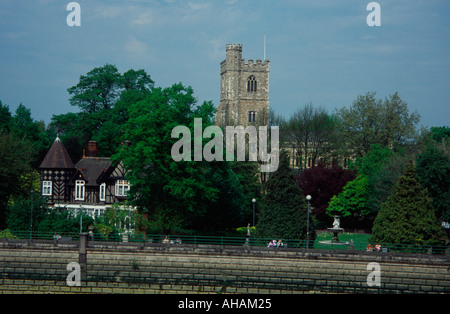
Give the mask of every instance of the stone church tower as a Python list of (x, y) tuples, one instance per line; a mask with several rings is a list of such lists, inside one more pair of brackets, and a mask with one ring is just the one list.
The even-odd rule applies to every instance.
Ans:
[(247, 63), (242, 57), (242, 44), (226, 44), (226, 58), (221, 64), (221, 86), (220, 103), (216, 113), (215, 124), (223, 127), (240, 125), (245, 127), (249, 125), (267, 125), (269, 109), (269, 83), (270, 61), (257, 59), (256, 63), (250, 58)]

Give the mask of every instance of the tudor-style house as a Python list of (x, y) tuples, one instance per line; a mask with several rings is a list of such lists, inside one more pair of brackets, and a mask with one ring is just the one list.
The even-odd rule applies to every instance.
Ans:
[(83, 158), (74, 165), (69, 155), (61, 140), (57, 137), (40, 166), (42, 196), (47, 198), (48, 206), (58, 208), (65, 208), (69, 210), (83, 210), (93, 217), (101, 214), (115, 203), (120, 203), (125, 201), (130, 185), (125, 177), (125, 171), (120, 161), (118, 164), (112, 164), (109, 157), (98, 157), (98, 144), (94, 141), (89, 141), (87, 152), (83, 153)]

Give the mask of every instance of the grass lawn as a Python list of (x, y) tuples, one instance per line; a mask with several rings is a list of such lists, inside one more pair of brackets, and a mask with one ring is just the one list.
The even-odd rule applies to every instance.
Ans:
[[(354, 245), (356, 249), (360, 250), (364, 250), (368, 244), (368, 240), (371, 235), (369, 234), (361, 234), (344, 232), (338, 234), (339, 241), (343, 241), (344, 242), (352, 240)], [(323, 241), (331, 240), (333, 236), (333, 233), (328, 231), (318, 231), (316, 239), (314, 243), (314, 248), (321, 249), (347, 249), (347, 245), (338, 245), (324, 244), (318, 242)]]

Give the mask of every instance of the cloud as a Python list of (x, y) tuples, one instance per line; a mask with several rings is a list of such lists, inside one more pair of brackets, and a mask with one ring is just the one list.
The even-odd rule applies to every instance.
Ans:
[(154, 23), (155, 19), (156, 16), (152, 10), (144, 10), (146, 11), (142, 11), (134, 18), (133, 19), (131, 23), (133, 25), (146, 25)]
[(96, 16), (100, 18), (116, 18), (122, 14), (124, 8), (116, 6), (102, 6), (104, 7), (100, 7), (96, 8)]
[(128, 40), (125, 45), (125, 49), (128, 53), (135, 54), (142, 54), (146, 53), (147, 49), (147, 45), (143, 42), (140, 41), (133, 36), (129, 36)]
[(208, 48), (207, 50), (209, 58), (212, 60), (219, 60), (224, 57), (225, 53), (224, 52), (226, 39), (222, 37), (218, 37), (216, 38), (210, 39), (207, 46)]
[(211, 3), (205, 2), (207, 3), (200, 3), (188, 2), (187, 6), (188, 6), (189, 9), (193, 11), (206, 10), (210, 8), (211, 7)]

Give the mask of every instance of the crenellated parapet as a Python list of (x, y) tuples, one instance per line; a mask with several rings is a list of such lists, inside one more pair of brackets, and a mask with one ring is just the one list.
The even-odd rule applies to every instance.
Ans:
[(220, 103), (216, 115), (216, 124), (221, 125), (241, 125), (245, 126), (249, 124), (262, 123), (261, 120), (269, 111), (269, 82), (270, 60), (252, 59), (245, 60), (242, 56), (242, 44), (226, 44), (226, 58), (221, 64), (221, 86)]

